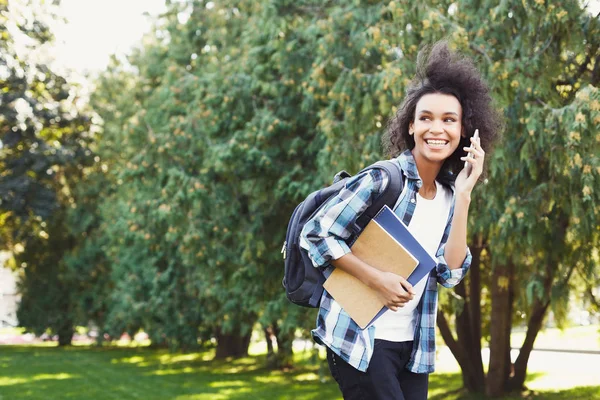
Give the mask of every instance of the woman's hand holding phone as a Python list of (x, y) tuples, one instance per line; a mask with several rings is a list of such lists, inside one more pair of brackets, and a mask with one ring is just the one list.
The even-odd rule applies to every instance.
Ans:
[[(464, 168), (467, 169), (467, 174), (470, 175), (472, 167), (468, 160), (466, 162), (465, 160)], [(480, 130), (476, 129), (472, 138), (473, 139), (475, 139), (479, 144), (479, 131)], [(471, 150), (475, 148), (474, 144), (472, 139), (471, 144), (469, 150)], [(473, 158), (473, 153), (469, 152), (467, 155), (467, 158)]]
[(471, 144), (470, 147), (464, 147), (463, 150), (467, 152), (467, 155), (460, 158), (465, 162), (464, 167), (457, 177), (455, 184), (456, 192), (469, 196), (479, 177), (483, 171), (485, 152), (480, 145), (479, 132), (477, 128), (470, 140)]

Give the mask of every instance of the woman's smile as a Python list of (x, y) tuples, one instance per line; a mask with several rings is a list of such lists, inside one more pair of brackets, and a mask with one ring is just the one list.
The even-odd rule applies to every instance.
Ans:
[(421, 97), (416, 106), (414, 121), (409, 127), (415, 141), (413, 152), (417, 165), (434, 164), (440, 165), (446, 158), (450, 157), (460, 144), (462, 128), (461, 118), (462, 114), (462, 108), (457, 98), (449, 94), (431, 93)]

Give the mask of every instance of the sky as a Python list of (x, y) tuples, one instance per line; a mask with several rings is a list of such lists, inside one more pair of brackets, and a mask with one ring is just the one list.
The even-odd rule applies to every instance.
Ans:
[[(143, 14), (157, 15), (165, 10), (165, 0), (61, 0), (61, 15), (69, 21), (65, 24), (57, 24), (54, 28), (56, 39), (55, 51), (54, 55), (58, 64), (81, 74), (88, 72), (96, 73), (102, 71), (106, 66), (111, 54), (125, 54), (134, 46), (140, 43), (143, 35), (151, 29), (152, 19)], [(590, 5), (590, 11), (596, 15), (600, 11), (600, 0), (583, 0)]]
[(151, 29), (152, 20), (143, 14), (157, 15), (165, 10), (165, 0), (61, 0), (60, 15), (67, 19), (67, 23), (57, 23), (53, 28), (56, 38), (55, 48), (53, 52), (57, 63), (65, 67), (81, 73), (90, 72), (99, 72), (107, 66), (110, 55), (114, 53), (123, 54), (128, 52), (131, 47), (141, 43), (142, 36)]

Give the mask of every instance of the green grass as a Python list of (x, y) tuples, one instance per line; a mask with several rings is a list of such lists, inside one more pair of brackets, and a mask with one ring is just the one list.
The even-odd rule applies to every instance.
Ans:
[[(46, 346), (2, 346), (0, 350), (0, 400), (37, 399), (170, 399), (174, 400), (267, 399), (341, 399), (337, 386), (328, 375), (328, 371), (324, 363), (311, 363), (306, 352), (298, 355), (298, 367), (290, 371), (272, 371), (264, 368), (265, 362), (264, 356), (255, 356), (236, 360), (212, 361), (213, 351), (184, 354), (172, 354), (162, 350), (155, 350), (144, 347), (131, 348), (115, 347), (98, 348), (77, 346), (64, 349)], [(430, 399), (437, 400), (476, 400), (482, 397), (465, 396), (460, 392), (461, 380), (459, 373), (435, 373), (430, 378)], [(546, 391), (528, 394), (527, 398), (556, 400), (600, 399), (600, 386), (556, 391)], [(519, 399), (523, 397), (517, 396), (506, 399)]]

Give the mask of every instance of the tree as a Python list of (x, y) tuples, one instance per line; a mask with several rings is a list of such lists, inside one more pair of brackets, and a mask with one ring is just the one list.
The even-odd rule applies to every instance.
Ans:
[[(598, 20), (573, 2), (547, 8), (532, 4), (498, 6), (489, 11), (491, 19), (485, 27), (467, 30), (471, 49), (480, 54), (499, 104), (505, 106), (506, 126), (505, 139), (493, 154), (487, 183), (472, 208), (475, 212), (471, 239), (474, 261), (469, 278), (454, 291), (464, 301), (456, 311), (457, 340), (452, 339), (442, 313), (439, 319), (444, 336), (462, 366), (465, 386), (473, 391), (484, 391), (493, 396), (523, 388), (528, 358), (547, 311), (552, 305), (559, 318), (568, 298), (570, 278), (577, 269), (587, 276), (598, 265), (591, 256), (598, 245), (598, 237), (593, 227), (598, 225), (597, 198), (592, 189), (597, 183), (597, 141), (594, 133), (598, 123), (597, 85), (598, 81)], [(484, 375), (478, 343), (482, 335), (482, 314), (479, 306), (482, 298), (491, 305), (489, 317), (495, 327), (490, 332), (490, 363), (486, 381)], [(510, 335), (513, 321), (526, 320), (527, 334), (514, 365), (510, 359)], [(478, 38), (509, 38), (514, 32), (520, 32), (512, 41), (504, 40), (501, 47)], [(456, 15), (463, 23), (468, 16), (460, 13)]]
[[(111, 69), (103, 76), (93, 104), (104, 121), (101, 161), (106, 165), (105, 192), (95, 209), (94, 241), (84, 253), (96, 257), (109, 279), (110, 295), (105, 301), (105, 326), (116, 332), (144, 327), (155, 341), (181, 348), (194, 345), (197, 337), (217, 339), (217, 356), (244, 355), (252, 326), (259, 321), (266, 332), (278, 334), (279, 354), (272, 356), (280, 366), (289, 363), (295, 328), (311, 328), (311, 313), (288, 305), (279, 286), (283, 271), (279, 255), (286, 223), (295, 205), (310, 192), (329, 182), (331, 176), (341, 168), (353, 172), (380, 158), (380, 135), (414, 72), (419, 46), (446, 37), (451, 45), (475, 59), (506, 118), (506, 138), (489, 158), (488, 180), (479, 186), (473, 202), (469, 241), (474, 258), (470, 275), (454, 292), (446, 293), (438, 317), (441, 332), (462, 368), (465, 389), (495, 395), (522, 388), (532, 344), (550, 306), (559, 317), (574, 273), (583, 278), (598, 276), (597, 231), (598, 142), (594, 133), (598, 126), (598, 21), (574, 1), (549, 4), (543, 2), (431, 1), (424, 4), (405, 1), (373, 2), (272, 1), (231, 1), (174, 5), (157, 23), (157, 29), (130, 60), (131, 68)], [(528, 334), (516, 364), (510, 365), (510, 330), (516, 320), (528, 322)], [(489, 340), (492, 355), (486, 377), (480, 352), (483, 340)]]
[(89, 118), (75, 106), (74, 87), (63, 77), (54, 73), (35, 50), (51, 42), (52, 36), (47, 24), (48, 19), (53, 17), (51, 9), (38, 2), (1, 1), (0, 6), (0, 86), (0, 137), (0, 233), (4, 249), (13, 252), (15, 265), (22, 273), (20, 284), (22, 300), (18, 310), (20, 324), (39, 334), (48, 328), (59, 335), (59, 344), (70, 344), (73, 328), (69, 289), (71, 277), (65, 274), (62, 256), (74, 243), (64, 224), (65, 213), (70, 204), (72, 186), (79, 176), (78, 166), (91, 162), (91, 152), (87, 149)]
[[(391, 113), (414, 69), (414, 59), (421, 44), (449, 37), (453, 46), (475, 58), (489, 82), (498, 105), (506, 111), (506, 138), (491, 158), (488, 184), (479, 189), (471, 232), (475, 260), (470, 278), (455, 290), (458, 300), (455, 306), (458, 341), (453, 341), (444, 314), (440, 314), (442, 330), (463, 369), (465, 387), (472, 391), (486, 391), (492, 395), (523, 388), (529, 354), (546, 312), (552, 303), (558, 312), (569, 288), (569, 279), (577, 269), (585, 276), (598, 266), (591, 250), (598, 247), (597, 214), (582, 214), (582, 210), (595, 210), (597, 200), (593, 187), (597, 186), (597, 141), (593, 130), (597, 128), (598, 40), (598, 20), (575, 2), (545, 5), (540, 2), (518, 4), (483, 2), (429, 2), (426, 6), (392, 1), (385, 4), (353, 3), (272, 2), (273, 9), (313, 21), (307, 29), (315, 35), (311, 66), (302, 80), (304, 103), (314, 100), (318, 115), (316, 127), (322, 141), (317, 160), (322, 181), (342, 167), (354, 171), (379, 157), (377, 133)], [(509, 337), (513, 319), (525, 317), (528, 321), (528, 334), (511, 376)], [(492, 357), (486, 383), (480, 349), (483, 335), (487, 336), (491, 319), (496, 324), (490, 339)], [(482, 300), (492, 305), (487, 315), (481, 313), (479, 306)], [(278, 35), (285, 42), (289, 34), (283, 28)], [(573, 196), (565, 196), (564, 187), (569, 187)], [(520, 287), (517, 282), (529, 283)]]
[[(285, 67), (292, 77), (278, 84), (272, 83), (279, 66), (267, 67), (266, 62), (273, 52), (281, 50), (281, 41), (251, 28), (272, 16), (253, 2), (235, 2), (210, 8), (195, 5), (185, 26), (177, 21), (178, 6), (166, 14), (154, 38), (130, 62), (140, 73), (129, 81), (136, 82), (128, 92), (107, 92), (125, 81), (106, 74), (94, 100), (95, 107), (104, 121), (103, 142), (114, 143), (98, 153), (121, 185), (100, 209), (101, 219), (113, 221), (100, 229), (106, 238), (114, 285), (110, 315), (121, 317), (121, 328), (133, 321), (151, 332), (172, 326), (173, 332), (162, 332), (166, 339), (181, 331), (181, 323), (191, 329), (185, 343), (195, 343), (194, 331), (200, 326), (217, 337), (217, 357), (246, 354), (251, 330), (259, 316), (265, 328), (278, 337), (279, 355), (276, 364), (288, 364), (295, 330), (304, 313), (296, 309), (289, 313), (280, 283), (281, 265), (279, 253), (285, 228), (280, 222), (288, 217), (294, 204), (310, 189), (311, 175), (301, 175), (301, 159), (285, 159), (305, 148), (319, 148), (308, 131), (310, 121), (295, 112), (299, 90), (289, 82), (298, 75), (296, 60), (290, 60)], [(182, 315), (174, 325), (171, 318), (184, 307), (171, 295), (176, 290), (197, 313)], [(114, 104), (133, 104), (132, 112), (115, 113)], [(270, 195), (282, 169), (290, 172), (276, 184), (277, 198)], [(249, 43), (241, 45), (237, 39), (242, 28)], [(263, 50), (249, 56), (247, 49), (261, 45)], [(159, 275), (165, 286), (153, 292)], [(288, 129), (289, 141), (281, 136)], [(160, 300), (160, 308), (151, 305)], [(252, 285), (259, 280), (265, 285)]]

